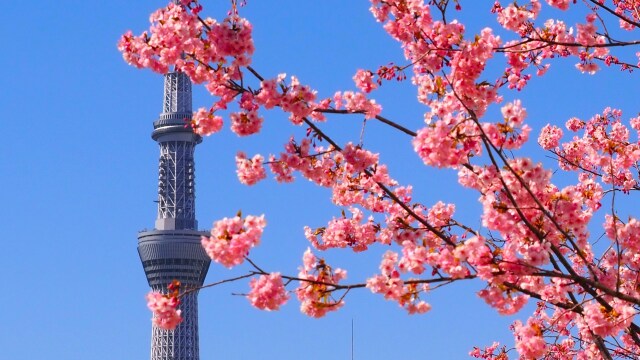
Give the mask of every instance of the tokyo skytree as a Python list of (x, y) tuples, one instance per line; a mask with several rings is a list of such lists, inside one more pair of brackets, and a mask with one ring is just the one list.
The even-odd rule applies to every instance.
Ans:
[[(185, 126), (192, 117), (192, 97), (190, 80), (185, 74), (176, 71), (164, 75), (164, 98), (163, 111), (158, 120), (153, 123), (152, 137), (158, 144), (160, 149), (158, 181), (158, 211), (154, 230), (140, 232), (138, 236), (138, 251), (150, 288), (155, 291), (167, 293), (167, 285), (175, 279), (181, 282), (181, 290), (202, 286), (211, 261), (201, 245), (201, 236), (208, 234), (197, 230), (197, 221), (195, 215), (195, 171), (194, 154), (195, 146), (201, 142), (201, 137), (193, 132), (191, 126)], [(182, 296), (179, 308), (181, 308), (183, 320), (174, 331), (164, 330), (152, 325), (151, 360), (199, 360), (198, 310), (197, 291)]]

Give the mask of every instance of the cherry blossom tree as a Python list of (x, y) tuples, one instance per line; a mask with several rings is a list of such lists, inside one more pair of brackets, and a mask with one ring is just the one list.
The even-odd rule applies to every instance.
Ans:
[[(608, 108), (588, 119), (573, 118), (544, 126), (537, 135), (537, 142), (567, 175), (557, 174), (521, 150), (533, 131), (526, 121), (527, 112), (521, 99), (505, 102), (502, 97), (525, 89), (534, 77), (544, 77), (558, 61), (575, 62), (576, 71), (592, 74), (604, 67), (614, 67), (631, 74), (639, 65), (640, 52), (628, 51), (640, 43), (632, 38), (640, 26), (640, 0), (532, 0), (487, 2), (486, 11), (492, 13), (501, 27), (471, 33), (455, 18), (466, 9), (463, 0), (370, 0), (370, 13), (400, 45), (405, 59), (403, 64), (387, 64), (375, 69), (359, 69), (352, 78), (358, 91), (339, 91), (332, 95), (318, 94), (313, 87), (285, 74), (264, 74), (252, 66), (253, 43), (251, 22), (241, 16), (241, 3), (230, 0), (230, 11), (219, 20), (203, 15), (203, 5), (196, 0), (179, 0), (151, 14), (151, 29), (137, 36), (128, 31), (117, 45), (127, 63), (157, 72), (182, 71), (196, 84), (202, 84), (215, 98), (211, 107), (198, 109), (188, 125), (204, 137), (220, 131), (226, 121), (238, 136), (249, 136), (261, 130), (264, 112), (277, 108), (287, 113), (292, 125), (307, 128), (305, 137), (286, 139), (281, 153), (251, 156), (239, 151), (236, 158), (238, 181), (250, 186), (267, 178), (267, 167), (277, 182), (293, 182), (296, 175), (330, 190), (339, 215), (322, 227), (303, 229), (311, 248), (304, 253), (298, 274), (267, 271), (250, 259), (250, 250), (258, 245), (266, 223), (265, 216), (239, 215), (217, 221), (202, 244), (213, 260), (227, 267), (247, 266), (247, 274), (223, 282), (250, 279), (248, 298), (252, 306), (269, 311), (278, 309), (294, 295), (301, 303), (301, 312), (316, 318), (340, 309), (348, 292), (362, 287), (397, 303), (411, 315), (431, 310), (423, 295), (439, 287), (462, 281), (480, 281), (486, 286), (476, 294), (501, 314), (514, 314), (530, 303), (538, 304), (526, 321), (512, 324), (517, 356), (523, 359), (640, 359), (640, 328), (634, 321), (640, 307), (640, 222), (634, 217), (622, 218), (615, 205), (615, 197), (628, 197), (638, 190), (640, 147), (637, 139), (640, 117), (624, 118), (620, 110)], [(426, 167), (457, 171), (459, 186), (475, 190), (482, 208), (480, 225), (465, 224), (456, 217), (456, 205), (442, 202), (427, 205), (412, 197), (413, 186), (396, 182), (378, 154), (369, 151), (357, 139), (341, 144), (322, 125), (336, 116), (358, 116), (387, 125), (389, 131), (402, 132)], [(415, 131), (383, 115), (382, 100), (373, 98), (377, 89), (395, 81), (410, 81), (417, 91), (417, 100), (424, 105), (424, 125)], [(359, 283), (345, 283), (346, 271), (333, 267), (317, 254), (328, 249), (343, 248), (359, 253), (383, 244), (389, 248), (380, 261), (379, 273)], [(148, 294), (148, 302), (159, 327), (174, 328), (180, 320), (179, 298), (191, 290), (172, 283), (169, 294)], [(506, 359), (510, 350), (498, 343), (469, 352), (475, 358)], [(567, 18), (539, 19), (543, 6), (563, 11)], [(556, 177), (573, 175), (571, 184), (564, 186), (554, 183)], [(604, 225), (592, 222), (596, 212), (604, 213)], [(575, 23), (569, 23), (575, 11), (587, 14)], [(490, 109), (500, 109), (500, 119), (487, 115)], [(607, 246), (594, 246), (602, 233)]]

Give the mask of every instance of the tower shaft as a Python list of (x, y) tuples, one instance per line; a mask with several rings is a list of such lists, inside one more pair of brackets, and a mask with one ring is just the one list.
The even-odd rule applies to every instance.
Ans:
[[(194, 155), (195, 147), (202, 139), (184, 124), (191, 118), (191, 82), (185, 74), (178, 72), (165, 74), (163, 111), (158, 120), (154, 122), (152, 137), (160, 147), (158, 178), (158, 209), (154, 230), (140, 232), (138, 236), (138, 251), (149, 285), (153, 291), (168, 293), (167, 285), (174, 280), (180, 281), (183, 289), (197, 288), (202, 285), (210, 264), (210, 260), (201, 245), (200, 237), (207, 234), (197, 230), (197, 222), (195, 214), (195, 168)], [(175, 330), (169, 331), (153, 326), (151, 346), (151, 360), (199, 360), (198, 319), (197, 290), (182, 297), (180, 307), (183, 320)]]

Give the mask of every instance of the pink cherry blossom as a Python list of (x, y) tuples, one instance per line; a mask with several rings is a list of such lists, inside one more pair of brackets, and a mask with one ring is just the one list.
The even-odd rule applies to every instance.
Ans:
[(514, 328), (514, 333), (516, 337), (516, 348), (522, 357), (534, 359), (542, 356), (546, 349), (546, 343), (542, 335), (542, 329), (540, 325), (534, 322), (530, 321), (523, 325), (520, 321), (516, 321), (513, 326)]
[(333, 98), (335, 104), (335, 108), (339, 109), (343, 107), (350, 112), (360, 112), (364, 113), (366, 119), (371, 119), (376, 117), (382, 111), (382, 107), (373, 100), (367, 99), (366, 95), (360, 92), (344, 91), (346, 92), (337, 92)]
[(275, 79), (263, 80), (260, 84), (260, 89), (259, 93), (255, 97), (255, 101), (267, 109), (271, 109), (281, 103), (283, 99), (283, 95), (279, 92), (278, 86), (285, 86), (283, 81), (287, 74), (281, 74)]
[(322, 259), (317, 259), (308, 248), (303, 256), (303, 266), (300, 270), (298, 277), (303, 280), (295, 291), (298, 298), (301, 302), (301, 311), (305, 314), (312, 317), (318, 318), (322, 317), (331, 311), (336, 311), (344, 305), (344, 301), (332, 298), (332, 287), (340, 281), (346, 278), (346, 272), (341, 269), (333, 269)]
[(191, 123), (194, 130), (197, 134), (204, 136), (210, 135), (219, 131), (220, 131), (223, 125), (223, 121), (222, 117), (213, 114), (213, 109), (208, 110), (203, 108), (199, 108), (193, 115)]
[(569, 6), (570, 2), (570, 0), (546, 0), (548, 4), (559, 9), (563, 10), (567, 10)]
[(367, 280), (367, 287), (374, 293), (383, 294), (386, 299), (395, 301), (410, 314), (422, 314), (427, 312), (432, 308), (429, 304), (420, 299), (420, 293), (429, 291), (429, 284), (420, 284), (416, 282), (405, 282), (400, 278), (400, 274), (396, 266), (398, 259), (398, 254), (388, 250), (383, 256), (380, 266), (381, 274), (372, 277)]
[(309, 86), (301, 84), (297, 77), (292, 76), (289, 85), (285, 94), (283, 95), (279, 105), (283, 111), (290, 113), (289, 120), (296, 125), (302, 124), (303, 118), (310, 115), (315, 107), (316, 91), (312, 90)]
[(445, 119), (439, 120), (431, 126), (420, 129), (413, 141), (414, 149), (426, 165), (438, 167), (455, 167), (467, 161), (468, 157), (481, 152), (480, 142), (477, 141), (478, 129), (472, 124), (465, 122), (458, 122), (458, 120), (451, 117), (445, 116)]
[(246, 136), (254, 134), (260, 131), (262, 125), (263, 119), (259, 116), (255, 110), (253, 110), (246, 112), (239, 112), (231, 114), (231, 130), (239, 136)]
[(368, 151), (352, 144), (353, 143), (349, 143), (343, 148), (342, 152), (345, 160), (352, 166), (354, 172), (359, 172), (379, 162), (378, 161), (379, 156)]
[(341, 248), (350, 247), (355, 251), (362, 251), (367, 250), (368, 246), (375, 242), (378, 227), (373, 221), (371, 216), (366, 222), (362, 223), (363, 217), (362, 211), (356, 208), (350, 208), (349, 210), (353, 215), (352, 219), (348, 219), (344, 217), (340, 219), (334, 219), (324, 228), (316, 229), (314, 232), (310, 227), (305, 227), (305, 235), (315, 248), (321, 250), (325, 250), (331, 248)]
[(292, 182), (294, 181), (292, 174), (293, 169), (285, 162), (281, 160), (276, 159), (275, 155), (270, 155), (269, 160), (269, 167), (272, 173), (274, 174), (277, 181), (285, 183)]
[(236, 171), (238, 178), (240, 182), (246, 185), (253, 185), (262, 179), (266, 178), (266, 172), (263, 165), (264, 159), (262, 155), (257, 154), (249, 160), (244, 152), (238, 152), (236, 156), (236, 165), (237, 169)]
[(353, 79), (356, 85), (361, 92), (369, 93), (373, 90), (379, 86), (373, 82), (373, 74), (371, 71), (359, 69), (354, 76)]
[(505, 345), (500, 349), (498, 354), (494, 354), (500, 345), (501, 344), (497, 342), (493, 342), (493, 344), (482, 349), (475, 347), (471, 352), (470, 350), (469, 355), (475, 358), (490, 360), (507, 360), (506, 354), (507, 350)]
[(158, 292), (152, 292), (147, 293), (147, 306), (153, 313), (153, 324), (158, 327), (167, 330), (174, 330), (180, 323), (182, 321), (181, 312), (178, 308), (180, 302), (177, 297), (164, 295)]
[(524, 6), (518, 6), (517, 4), (513, 3), (504, 8), (502, 7), (496, 2), (498, 6), (494, 6), (494, 11), (496, 11), (498, 15), (498, 22), (506, 29), (523, 33), (527, 31), (526, 25), (530, 19), (535, 19), (540, 10), (540, 4), (537, 0), (533, 0), (531, 3), (531, 9), (528, 9)]
[(595, 302), (591, 302), (585, 305), (585, 321), (591, 331), (593, 331), (596, 335), (605, 337), (610, 336), (615, 336), (629, 326), (633, 316), (636, 312), (630, 304), (615, 302), (610, 310)]
[(289, 297), (284, 286), (280, 273), (275, 272), (268, 275), (262, 275), (257, 279), (252, 279), (250, 283), (251, 290), (247, 296), (248, 299), (254, 307), (262, 310), (271, 311), (277, 310), (288, 301)]
[(538, 142), (542, 148), (546, 150), (550, 150), (558, 147), (559, 141), (563, 135), (562, 130), (558, 127), (549, 124), (542, 128), (538, 141)]
[(224, 218), (214, 223), (212, 228), (210, 237), (203, 236), (201, 241), (204, 248), (207, 253), (214, 261), (219, 263), (228, 268), (231, 268), (242, 263), (252, 248), (259, 244), (266, 222), (263, 215), (257, 216), (248, 215), (243, 219), (238, 215), (232, 218)]

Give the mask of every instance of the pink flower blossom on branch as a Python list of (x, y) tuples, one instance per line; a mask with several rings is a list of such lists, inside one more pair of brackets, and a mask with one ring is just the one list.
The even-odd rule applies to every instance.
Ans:
[(275, 155), (270, 155), (269, 160), (269, 167), (271, 171), (275, 176), (276, 181), (284, 183), (293, 182), (294, 180), (292, 173), (293, 169), (285, 162), (281, 160), (276, 159)]
[(508, 360), (506, 346), (500, 347), (498, 354), (495, 353), (500, 345), (501, 344), (497, 342), (493, 342), (491, 346), (486, 347), (482, 349), (476, 347), (471, 351), (470, 351), (469, 355), (475, 358), (490, 360)]
[(530, 19), (536, 19), (541, 7), (539, 2), (537, 0), (533, 0), (531, 3), (531, 9), (527, 9), (524, 5), (519, 6), (515, 3), (509, 4), (506, 8), (501, 7), (497, 1), (493, 11), (496, 11), (498, 15), (498, 22), (506, 29), (522, 33), (526, 33), (528, 24)]
[(266, 222), (263, 215), (257, 216), (248, 215), (243, 219), (238, 215), (232, 218), (224, 218), (214, 223), (212, 228), (210, 237), (202, 236), (201, 242), (206, 252), (214, 261), (219, 263), (228, 268), (231, 268), (244, 262), (244, 259), (252, 248), (259, 244)]
[(264, 159), (262, 155), (258, 154), (249, 160), (244, 152), (238, 152), (236, 156), (236, 171), (238, 178), (240, 182), (246, 185), (253, 185), (262, 179), (266, 178), (266, 172), (263, 165)]
[(252, 279), (250, 283), (251, 290), (247, 296), (248, 299), (254, 307), (262, 310), (271, 311), (277, 310), (288, 301), (289, 297), (284, 286), (280, 273), (272, 273), (268, 275), (262, 275), (257, 279)]
[(559, 141), (563, 135), (562, 129), (556, 126), (550, 125), (548, 124), (542, 129), (538, 139), (538, 142), (542, 148), (546, 150), (550, 150), (558, 147)]
[(373, 90), (379, 86), (373, 82), (373, 75), (372, 71), (359, 69), (354, 76), (353, 79), (357, 87), (361, 91), (365, 93), (369, 93)]
[(520, 321), (516, 321), (513, 326), (516, 339), (516, 348), (522, 357), (534, 359), (541, 357), (545, 353), (546, 343), (542, 335), (542, 330), (541, 325), (530, 320), (524, 326)]
[(368, 151), (358, 146), (353, 145), (352, 143), (348, 143), (343, 149), (342, 151), (344, 158), (353, 168), (353, 172), (359, 172), (364, 170), (368, 168), (373, 165), (378, 163), (379, 156)]
[(203, 136), (207, 136), (220, 131), (223, 125), (223, 121), (222, 117), (213, 114), (213, 109), (208, 110), (203, 108), (199, 108), (193, 116), (192, 119), (191, 124), (193, 128), (196, 133)]
[(231, 130), (239, 136), (246, 136), (254, 134), (260, 131), (262, 125), (263, 119), (259, 116), (255, 110), (253, 110), (246, 112), (235, 112), (231, 114)]
[(422, 314), (427, 312), (432, 308), (429, 304), (419, 298), (420, 293), (430, 290), (428, 284), (407, 283), (400, 278), (400, 274), (396, 266), (398, 259), (398, 254), (388, 250), (383, 256), (380, 266), (381, 274), (368, 279), (366, 285), (372, 292), (384, 295), (385, 299), (394, 300), (410, 314)]
[(336, 109), (341, 109), (342, 107), (351, 112), (363, 112), (366, 119), (371, 119), (376, 117), (382, 111), (382, 107), (373, 100), (367, 99), (363, 93), (357, 92), (346, 91), (344, 92), (339, 92), (335, 93), (333, 99)]
[(305, 314), (312, 317), (319, 318), (324, 316), (329, 312), (338, 310), (344, 305), (344, 301), (332, 298), (333, 285), (346, 278), (346, 271), (338, 268), (333, 270), (323, 259), (318, 259), (308, 248), (303, 255), (303, 266), (297, 276), (301, 279), (299, 287), (295, 291), (298, 298), (301, 302), (301, 311)]
[(363, 216), (362, 211), (356, 208), (350, 208), (349, 210), (353, 215), (352, 220), (345, 217), (338, 219), (334, 219), (324, 228), (320, 228), (313, 231), (310, 227), (305, 227), (305, 235), (315, 248), (321, 250), (325, 250), (331, 248), (340, 248), (351, 247), (355, 252), (367, 250), (368, 246), (375, 242), (378, 229), (371, 216), (367, 221), (362, 224)]
[(158, 292), (149, 292), (146, 297), (148, 307), (153, 313), (153, 324), (156, 326), (166, 330), (174, 330), (182, 320), (181, 314), (181, 310), (177, 309), (180, 302), (177, 297), (164, 295)]

